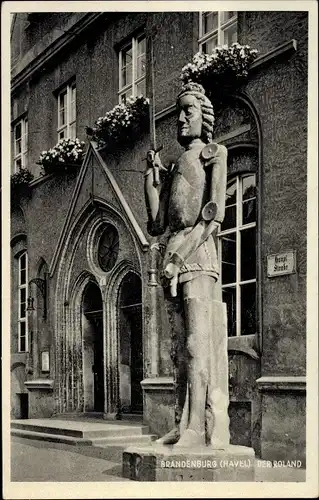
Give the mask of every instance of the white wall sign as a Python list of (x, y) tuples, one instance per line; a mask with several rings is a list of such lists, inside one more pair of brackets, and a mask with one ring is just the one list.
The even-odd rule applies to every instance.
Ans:
[(267, 256), (267, 273), (268, 277), (274, 277), (289, 274), (296, 273), (296, 252), (293, 250), (290, 251), (288, 251)]
[(44, 372), (49, 372), (50, 370), (50, 364), (49, 351), (43, 351), (41, 354), (41, 371)]

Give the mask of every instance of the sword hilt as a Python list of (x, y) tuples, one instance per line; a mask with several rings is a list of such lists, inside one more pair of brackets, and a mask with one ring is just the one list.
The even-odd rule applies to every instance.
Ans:
[(155, 187), (159, 185), (160, 184), (159, 169), (167, 171), (166, 170), (162, 165), (160, 166), (155, 164), (155, 155), (164, 148), (162, 144), (161, 146), (155, 149), (148, 150), (147, 157), (142, 160), (144, 160), (148, 161), (151, 165), (152, 163), (153, 173), (153, 179), (154, 185)]
[(142, 161), (149, 161), (150, 163), (154, 162), (155, 159), (155, 155), (163, 149), (163, 144), (156, 149), (150, 149), (148, 152), (146, 157), (142, 159), (144, 160)]

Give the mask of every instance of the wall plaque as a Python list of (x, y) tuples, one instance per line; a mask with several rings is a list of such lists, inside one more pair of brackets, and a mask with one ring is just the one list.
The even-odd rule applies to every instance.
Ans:
[(41, 371), (44, 372), (49, 372), (50, 370), (50, 362), (49, 351), (43, 351), (41, 354)]
[(296, 271), (296, 253), (293, 249), (285, 252), (274, 254), (267, 256), (267, 277), (273, 277), (295, 273)]

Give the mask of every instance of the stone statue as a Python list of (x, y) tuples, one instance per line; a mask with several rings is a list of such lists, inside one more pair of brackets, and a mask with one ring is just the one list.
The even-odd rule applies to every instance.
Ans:
[(211, 142), (214, 120), (213, 107), (202, 86), (195, 83), (186, 84), (177, 99), (178, 119), (178, 140), (185, 150), (169, 172), (163, 167), (158, 153), (153, 150), (149, 151), (145, 180), (145, 195), (148, 214), (148, 231), (152, 236), (168, 233), (168, 238), (163, 263), (162, 273), (169, 284), (171, 297), (179, 296), (182, 301), (184, 327), (179, 337), (175, 339), (174, 356), (177, 401), (175, 427), (156, 442), (163, 444), (174, 444), (178, 447), (190, 447), (206, 445), (218, 448), (229, 445), (227, 340), (226, 307), (222, 302), (217, 253), (216, 232), (224, 217), (226, 190), (227, 164), (227, 148)]

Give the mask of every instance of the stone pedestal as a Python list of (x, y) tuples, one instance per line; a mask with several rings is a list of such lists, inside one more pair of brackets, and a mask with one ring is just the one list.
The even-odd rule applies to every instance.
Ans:
[(248, 447), (229, 445), (223, 449), (214, 449), (209, 446), (189, 449), (153, 443), (144, 447), (129, 447), (123, 453), (123, 477), (137, 481), (202, 481), (221, 482), (228, 481), (249, 482), (254, 481), (254, 468), (255, 454), (253, 449)]

